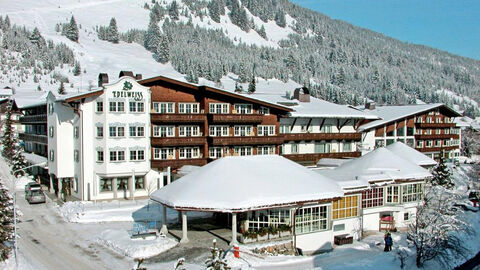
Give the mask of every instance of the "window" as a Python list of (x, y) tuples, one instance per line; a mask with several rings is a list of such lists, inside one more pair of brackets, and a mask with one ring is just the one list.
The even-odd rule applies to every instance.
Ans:
[(121, 161), (125, 161), (125, 151), (121, 150), (118, 151), (112, 150), (110, 152), (110, 161), (112, 162)]
[(129, 131), (130, 137), (144, 137), (144, 126), (129, 126)]
[(268, 115), (270, 114), (269, 109), (269, 108), (261, 106), (258, 111), (259, 114)]
[(404, 214), (404, 221), (408, 221), (409, 219), (409, 213), (407, 212), (405, 213)]
[(358, 198), (357, 194), (352, 196), (346, 196), (339, 200), (333, 202), (332, 220), (333, 219), (341, 219), (351, 217), (358, 216)]
[(443, 140), (443, 145), (446, 146), (450, 146), (450, 142), (447, 138), (447, 140)]
[(104, 160), (104, 152), (102, 151), (97, 151), (97, 162), (103, 162)]
[(292, 143), (291, 146), (291, 153), (293, 154), (297, 154), (299, 152), (299, 148), (298, 144), (294, 143)]
[(400, 127), (402, 128), (397, 128), (396, 133), (397, 136), (405, 136), (405, 127)]
[(184, 137), (199, 136), (200, 132), (200, 127), (198, 126), (179, 126), (179, 137)]
[(112, 137), (124, 137), (125, 135), (125, 128), (123, 127), (110, 126), (109, 129), (109, 136)]
[(426, 147), (432, 147), (432, 142), (433, 141), (429, 140), (424, 141), (426, 142)]
[(130, 150), (130, 160), (133, 161), (141, 161), (145, 160), (145, 154), (144, 150)]
[(313, 130), (313, 126), (309, 125), (311, 126), (303, 125), (301, 125), (301, 132), (305, 133), (306, 132), (312, 132)]
[[(317, 153), (329, 153), (331, 150), (331, 145), (330, 143), (320, 142), (316, 142), (314, 148), (314, 152)], [(296, 153), (298, 153), (298, 146), (297, 149)]]
[(74, 179), (73, 186), (74, 192), (78, 193), (78, 183), (79, 181), (77, 176), (75, 176)]
[(75, 126), (73, 132), (74, 130), (74, 138), (78, 139), (79, 137), (79, 127)]
[(378, 139), (376, 140), (375, 141), (375, 148), (384, 147), (385, 143), (385, 140), (383, 139)]
[(119, 190), (123, 191), (128, 189), (128, 178), (126, 177), (122, 177), (120, 178), (121, 177), (117, 178), (117, 190)]
[(49, 114), (53, 114), (54, 112), (54, 104), (52, 103), (48, 103), (48, 112)]
[(54, 160), (54, 150), (50, 150), (49, 153), (49, 160), (53, 162)]
[(78, 150), (74, 150), (74, 160), (75, 162), (79, 162), (79, 151)]
[(389, 130), (386, 134), (387, 137), (391, 137), (394, 136), (394, 130), (390, 131)]
[(354, 143), (350, 142), (343, 142), (343, 152), (352, 152), (352, 144)]
[(271, 155), (275, 154), (275, 146), (259, 146), (257, 149), (257, 155)]
[(402, 188), (402, 202), (404, 203), (420, 201), (422, 200), (423, 192), (423, 188), (421, 183), (416, 183), (418, 184), (413, 184), (403, 185)]
[(153, 105), (153, 112), (160, 113), (175, 113), (175, 107), (173, 102), (154, 102)]
[(179, 103), (179, 113), (191, 114), (195, 114), (199, 113), (199, 103)]
[(103, 112), (103, 103), (102, 101), (98, 101), (97, 103), (96, 101), (96, 112), (100, 113)]
[(109, 111), (112, 112), (124, 112), (124, 102), (120, 101), (116, 102), (114, 101), (110, 101), (109, 104)]
[(444, 134), (450, 134), (450, 130), (448, 129), (444, 129)]
[(140, 177), (135, 177), (135, 189), (144, 189), (145, 187), (145, 181), (143, 176), (138, 176)]
[(332, 131), (332, 126), (330, 125), (323, 125), (320, 129), (320, 133), (331, 133)]
[(257, 128), (258, 136), (271, 136), (275, 135), (275, 125), (258, 125)]
[(210, 103), (209, 106), (209, 113), (214, 114), (228, 114), (229, 112), (229, 104), (227, 103)]
[(407, 136), (414, 136), (414, 128), (412, 127), (407, 127)]
[(143, 102), (131, 101), (129, 103), (129, 111), (131, 112), (135, 112), (140, 113), (144, 112), (144, 104)]
[(153, 136), (156, 137), (174, 137), (174, 126), (153, 126)]
[(424, 146), (424, 142), (422, 140), (418, 140), (417, 143), (417, 147), (419, 148), (423, 148)]
[(443, 141), (439, 140), (435, 140), (435, 147), (441, 147), (441, 142)]
[(395, 139), (387, 139), (386, 142), (387, 145), (391, 145), (391, 144), (395, 143)]
[(246, 126), (234, 126), (234, 135), (237, 136), (254, 136), (253, 131), (253, 130), (252, 126), (248, 126), (244, 125)]
[(295, 216), (295, 232), (298, 234), (306, 233), (324, 230), (328, 229), (328, 210), (327, 206), (316, 206), (312, 207), (305, 207), (298, 209), (298, 210)]
[(184, 148), (179, 148), (179, 159), (188, 159), (199, 158), (200, 156), (200, 154), (199, 147), (182, 147)]
[(282, 134), (286, 134), (290, 133), (290, 126), (288, 125), (280, 125), (280, 133)]
[(173, 148), (154, 148), (154, 159), (161, 160), (174, 159), (175, 157), (175, 153)]
[(235, 109), (233, 113), (242, 114), (252, 114), (253, 110), (252, 109), (252, 105), (250, 104), (235, 104), (234, 107)]
[(102, 138), (103, 136), (103, 126), (97, 126), (96, 129), (96, 137), (98, 138)]
[(423, 119), (420, 115), (419, 117), (416, 117), (415, 122), (418, 123), (423, 123)]
[(100, 183), (100, 192), (112, 191), (112, 179), (110, 178), (100, 178), (99, 185)]
[(426, 122), (427, 123), (433, 123), (433, 121), (432, 117), (427, 117)]
[(210, 126), (209, 127), (209, 135), (212, 136), (229, 136), (229, 128), (228, 126), (212, 125)]
[(439, 118), (435, 118), (435, 123), (442, 123), (442, 119), (438, 117)]
[(252, 147), (248, 146), (237, 146), (239, 147), (234, 147), (234, 151), (235, 155), (242, 156), (246, 156), (251, 155), (253, 154), (252, 149)]
[(435, 132), (436, 135), (441, 134), (441, 129), (436, 129)]
[(49, 137), (54, 137), (54, 128), (55, 127), (51, 126), (49, 128)]
[(209, 150), (209, 157), (212, 158), (220, 158), (224, 156), (224, 151), (222, 147), (210, 147)]
[(372, 188), (368, 190), (363, 191), (362, 194), (362, 208), (368, 208), (372, 207), (383, 206), (384, 192), (384, 188), (382, 187), (378, 187), (376, 188)]
[(389, 204), (395, 203), (393, 204), (399, 203), (399, 186), (387, 186), (386, 189), (386, 203), (391, 203)]

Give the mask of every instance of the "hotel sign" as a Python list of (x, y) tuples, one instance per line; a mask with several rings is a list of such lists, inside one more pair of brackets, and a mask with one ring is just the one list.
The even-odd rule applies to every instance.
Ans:
[(136, 101), (139, 101), (143, 99), (143, 93), (141, 92), (133, 91), (129, 91), (133, 88), (133, 84), (131, 82), (125, 81), (123, 86), (122, 90), (118, 91), (112, 91), (114, 97), (117, 98), (130, 98)]

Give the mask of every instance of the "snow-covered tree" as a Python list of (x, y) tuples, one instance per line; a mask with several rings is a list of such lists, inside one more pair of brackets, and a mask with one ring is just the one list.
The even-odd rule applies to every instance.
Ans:
[(452, 173), (448, 167), (444, 156), (444, 151), (442, 150), (440, 154), (440, 158), (439, 162), (433, 169), (432, 174), (433, 176), (431, 180), (432, 185), (437, 185), (445, 187), (450, 189), (454, 187), (454, 183), (452, 177)]
[(168, 8), (168, 13), (171, 19), (176, 21), (177, 20), (179, 19), (179, 9), (178, 5), (176, 1), (173, 1)]
[(12, 245), (12, 241), (14, 241), (14, 235), (13, 218), (14, 214), (13, 213), (12, 202), (12, 198), (9, 193), (7, 188), (0, 181), (0, 240), (0, 261), (7, 260), (11, 252)]
[(25, 169), (23, 168), (27, 167), (27, 163), (23, 155), (23, 148), (19, 146), (15, 148), (15, 153), (11, 160), (12, 164), (12, 169), (11, 167), (12, 174), (16, 177), (25, 175), (25, 171), (20, 169)]
[(409, 225), (407, 236), (408, 243), (416, 248), (416, 263), (417, 267), (422, 267), (426, 261), (436, 260), (448, 268), (454, 267), (448, 264), (454, 259), (460, 257), (464, 258), (468, 251), (459, 233), (471, 233), (471, 229), (468, 223), (464, 222), (459, 216), (462, 211), (456, 205), (461, 201), (461, 197), (453, 191), (447, 189), (442, 186), (432, 186), (428, 185), (425, 189), (425, 196), (422, 204), (417, 207), (417, 211), (414, 222)]
[(262, 38), (267, 39), (267, 36), (265, 28), (263, 24), (262, 24), (261, 28), (258, 30), (257, 31), (257, 32)]
[(65, 90), (64, 83), (65, 82), (61, 81), (58, 89), (58, 94), (63, 95), (66, 93)]
[(62, 31), (62, 35), (63, 34), (69, 39), (73, 41), (78, 42), (79, 34), (78, 28), (75, 19), (73, 15), (72, 16), (69, 23), (65, 25)]
[(228, 265), (226, 259), (222, 258), (224, 257), (224, 251), (216, 247), (216, 239), (214, 239), (213, 242), (213, 247), (209, 248), (211, 249), (211, 254), (209, 258), (207, 258), (205, 262), (206, 266), (206, 270), (227, 270), (231, 269)]
[(253, 93), (256, 91), (256, 83), (255, 76), (252, 76), (252, 80), (250, 82), (248, 86), (248, 93), (252, 94)]
[(462, 144), (461, 151), (462, 149), (462, 154), (468, 157), (470, 157), (479, 153), (480, 153), (480, 137), (478, 133), (474, 131), (470, 130), (465, 130), (467, 131), (462, 131), (462, 137), (461, 135), (462, 140)]
[(79, 76), (81, 73), (81, 68), (80, 63), (79, 61), (75, 61), (75, 64), (73, 69), (72, 72), (74, 76)]
[(146, 35), (145, 33), (144, 45), (147, 50), (154, 52), (157, 48), (159, 41), (160, 34), (160, 30), (158, 26), (158, 22), (151, 18), (147, 30)]
[(275, 16), (275, 21), (277, 25), (283, 28), (286, 26), (286, 21), (285, 14), (283, 10), (278, 10)]
[(169, 43), (168, 39), (165, 35), (161, 35), (159, 42), (156, 49), (156, 56), (158, 61), (162, 63), (166, 63), (170, 60)]
[(110, 21), (110, 23), (107, 29), (106, 38), (109, 41), (113, 43), (118, 43), (119, 41), (119, 35), (116, 20), (113, 16)]
[(6, 116), (4, 123), (2, 138), (2, 147), (3, 145), (2, 153), (3, 157), (10, 161), (14, 155), (15, 154), (16, 142), (17, 142), (14, 134), (14, 130), (12, 124), (12, 103), (10, 102), (7, 107)]
[(207, 7), (209, 11), (210, 18), (214, 21), (218, 23), (220, 23), (220, 19), (221, 11), (224, 7), (220, 5), (220, 1), (216, 0), (213, 0), (208, 3)]

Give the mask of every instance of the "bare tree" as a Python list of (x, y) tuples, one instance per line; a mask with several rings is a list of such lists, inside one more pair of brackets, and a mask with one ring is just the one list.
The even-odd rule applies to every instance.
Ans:
[(427, 186), (423, 204), (417, 207), (417, 213), (415, 217), (415, 222), (409, 225), (409, 230), (407, 233), (407, 241), (416, 248), (416, 263), (417, 267), (422, 267), (426, 261), (436, 260), (446, 267), (451, 268), (450, 264), (454, 258), (465, 257), (469, 250), (464, 245), (463, 240), (458, 232), (472, 233), (470, 225), (459, 218), (459, 214), (463, 211), (456, 206), (462, 201), (462, 197), (454, 192), (441, 186)]

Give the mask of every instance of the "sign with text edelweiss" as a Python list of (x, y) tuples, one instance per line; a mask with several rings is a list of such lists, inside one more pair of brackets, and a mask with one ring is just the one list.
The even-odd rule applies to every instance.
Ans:
[(117, 98), (131, 98), (135, 100), (135, 101), (139, 101), (143, 99), (143, 93), (141, 92), (133, 91), (129, 91), (133, 88), (133, 84), (131, 82), (125, 81), (123, 85), (123, 87), (121, 91), (112, 91), (114, 97)]

